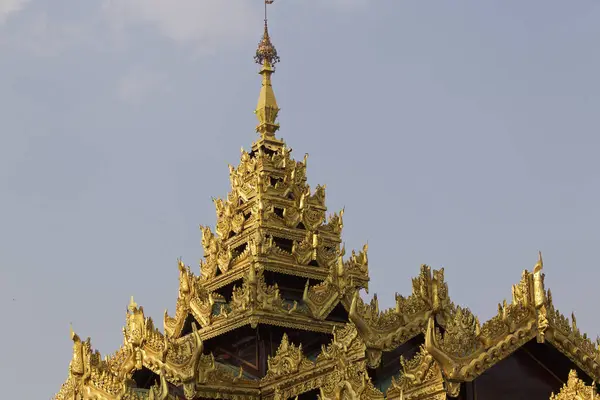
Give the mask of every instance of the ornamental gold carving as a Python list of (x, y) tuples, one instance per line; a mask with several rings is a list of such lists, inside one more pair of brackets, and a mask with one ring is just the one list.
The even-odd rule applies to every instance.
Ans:
[(360, 278), (356, 280), (356, 275), (351, 274), (352, 270), (342, 260), (343, 251), (338, 258), (338, 262), (330, 266), (328, 275), (324, 282), (309, 287), (309, 282), (307, 281), (303, 295), (303, 300), (310, 310), (313, 317), (320, 320), (324, 319), (343, 298), (350, 294), (357, 293), (357, 289), (361, 289)]
[(600, 398), (594, 386), (588, 386), (580, 379), (579, 379), (575, 370), (571, 370), (569, 374), (567, 383), (563, 385), (561, 391), (557, 394), (552, 394), (549, 400), (598, 400)]
[(334, 337), (332, 343), (328, 346), (323, 348), (321, 353), (317, 358), (317, 365), (328, 361), (334, 363), (334, 368), (332, 372), (326, 376), (320, 388), (320, 399), (327, 400), (339, 399), (356, 400), (360, 399), (364, 400), (369, 399), (384, 399), (384, 394), (374, 387), (366, 370), (366, 361), (360, 357), (361, 349), (363, 354), (366, 348), (358, 335), (356, 328), (352, 324), (348, 324), (344, 329), (339, 331), (334, 330)]
[(402, 367), (402, 371), (399, 379), (393, 377), (391, 385), (386, 394), (386, 399), (415, 400), (446, 400), (446, 391), (442, 374), (439, 366), (431, 355), (422, 346), (420, 350), (412, 359), (407, 361), (401, 356), (400, 363)]
[(271, 381), (283, 376), (297, 373), (309, 370), (314, 367), (314, 363), (308, 360), (303, 354), (301, 345), (297, 346), (289, 342), (287, 334), (284, 334), (280, 345), (274, 357), (268, 357), (268, 368), (267, 375), (262, 379), (266, 382)]
[(498, 315), (480, 326), (476, 318), (466, 309), (454, 307), (445, 325), (445, 333), (441, 334), (435, 325), (434, 319), (430, 318), (426, 333), (426, 349), (440, 365), (445, 375), (454, 381), (470, 381), (532, 339), (549, 342), (591, 376), (600, 377), (600, 368), (597, 347), (584, 335), (580, 334), (573, 317), (571, 323), (554, 308), (550, 292), (544, 290), (541, 253), (533, 273), (524, 270), (520, 282), (513, 286), (513, 299), (509, 305), (505, 300), (498, 308)]
[[(379, 363), (382, 351), (389, 351), (417, 335), (425, 329), (428, 319), (433, 315), (442, 322), (446, 319), (452, 307), (448, 294), (448, 288), (444, 280), (443, 269), (431, 271), (430, 267), (422, 265), (419, 276), (412, 281), (413, 291), (412, 295), (406, 298), (396, 294), (396, 307), (380, 312), (376, 294), (370, 304), (364, 303), (357, 292), (353, 296), (350, 307), (349, 316), (356, 326), (369, 349), (369, 367), (376, 367)], [(351, 257), (355, 265), (366, 264), (366, 247), (362, 255)]]
[(259, 309), (273, 311), (284, 311), (284, 303), (280, 295), (277, 285), (269, 286), (265, 282), (262, 270), (257, 271), (252, 264), (244, 278), (242, 287), (234, 287), (232, 296), (231, 311), (254, 311)]

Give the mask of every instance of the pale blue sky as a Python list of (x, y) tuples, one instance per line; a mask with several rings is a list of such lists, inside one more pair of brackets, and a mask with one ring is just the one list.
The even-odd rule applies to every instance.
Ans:
[[(330, 212), (346, 207), (344, 238), (349, 249), (370, 242), (371, 293), (377, 292), (382, 306), (391, 306), (396, 291), (407, 294), (421, 263), (445, 268), (453, 301), (470, 307), (483, 320), (490, 318), (525, 268), (532, 269), (540, 249), (544, 254), (546, 282), (563, 314), (576, 310), (579, 326), (594, 338), (600, 331), (598, 315), (600, 271), (596, 250), (600, 245), (599, 129), (600, 125), (600, 4), (596, 1), (522, 1), (278, 0), (271, 8), (271, 35), (283, 59), (273, 80), (280, 107), (281, 134), (299, 158), (309, 152), (309, 183), (326, 184)], [(173, 311), (177, 294), (177, 260), (179, 256), (197, 272), (201, 253), (199, 224), (214, 224), (215, 212), (210, 196), (224, 196), (228, 189), (228, 163), (238, 164), (240, 146), (248, 148), (255, 138), (253, 113), (261, 83), (251, 57), (262, 32), (262, 0), (0, 0), (0, 189), (0, 314), (4, 322), (1, 330), (0, 383), (6, 397), (18, 399), (50, 398), (66, 377), (71, 353), (69, 322), (103, 354), (113, 353), (121, 343), (126, 306), (131, 294), (161, 326), (164, 308)]]

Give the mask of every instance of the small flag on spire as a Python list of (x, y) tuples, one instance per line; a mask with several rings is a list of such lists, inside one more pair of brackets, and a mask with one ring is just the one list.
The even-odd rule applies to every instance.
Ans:
[(265, 0), (264, 3), (265, 22), (265, 26), (266, 26), (267, 20), (267, 5), (272, 4), (273, 4), (274, 0)]

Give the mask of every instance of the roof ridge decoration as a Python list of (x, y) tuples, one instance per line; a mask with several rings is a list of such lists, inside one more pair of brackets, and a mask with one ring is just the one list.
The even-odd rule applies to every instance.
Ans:
[(110, 399), (133, 400), (176, 400), (168, 392), (167, 380), (163, 371), (159, 372), (159, 384), (153, 386), (147, 391), (141, 392), (129, 387), (124, 379), (112, 371), (109, 359), (101, 360), (99, 352), (92, 350), (90, 337), (84, 342), (71, 330), (71, 337), (73, 341), (73, 357), (70, 365), (68, 378), (54, 398), (58, 400), (83, 399)]
[(452, 397), (457, 397), (460, 390), (460, 384), (446, 382), (439, 366), (422, 345), (420, 351), (410, 360), (406, 360), (401, 355), (400, 362), (402, 369), (399, 379), (392, 377), (391, 384), (386, 393), (386, 399), (415, 400), (419, 399), (442, 400), (446, 400), (446, 393)]
[(333, 332), (333, 340), (327, 345), (323, 345), (320, 353), (314, 361), (309, 360), (301, 353), (301, 347), (289, 343), (289, 339), (284, 336), (276, 355), (270, 359), (268, 375), (260, 381), (263, 398), (284, 399), (293, 398), (310, 390), (319, 389), (321, 393), (321, 398), (328, 399), (333, 394), (345, 399), (352, 399), (383, 398), (381, 392), (374, 388), (366, 372), (364, 360), (365, 345), (352, 323), (348, 323), (340, 329), (335, 328)]
[(356, 326), (367, 346), (369, 366), (374, 369), (380, 362), (382, 351), (390, 351), (424, 331), (430, 318), (435, 318), (443, 327), (454, 307), (449, 297), (447, 284), (444, 279), (444, 269), (432, 270), (428, 265), (422, 265), (418, 276), (412, 280), (412, 293), (408, 298), (396, 293), (395, 298), (396, 302), (395, 307), (380, 312), (376, 293), (370, 304), (365, 304), (357, 292), (353, 294), (349, 311), (349, 318)]
[[(166, 312), (164, 321), (165, 331), (170, 338), (174, 340), (181, 337), (186, 319), (190, 313), (200, 325), (199, 334), (201, 338), (205, 340), (247, 324), (254, 327), (259, 323), (283, 326), (329, 333), (334, 326), (340, 326), (344, 323), (318, 320), (323, 314), (314, 302), (309, 304), (302, 302), (282, 298), (277, 284), (269, 285), (265, 281), (263, 268), (255, 268), (252, 263), (244, 273), (241, 286), (234, 285), (231, 300), (227, 301), (216, 292), (209, 290), (189, 271), (189, 267), (184, 266), (180, 261), (179, 265), (180, 277), (180, 288), (174, 317), (169, 317)], [(343, 270), (344, 275), (341, 279), (344, 283), (350, 280), (352, 267)], [(310, 291), (321, 284), (315, 284), (308, 289)], [(340, 299), (336, 298), (334, 306), (339, 303)]]
[[(203, 397), (231, 399), (235, 398), (258, 399), (262, 390), (267, 397), (274, 394), (277, 386), (284, 398), (294, 397), (306, 391), (321, 387), (325, 388), (325, 398), (336, 394), (330, 390), (346, 390), (354, 396), (366, 389), (370, 398), (381, 398), (361, 379), (360, 363), (368, 361), (372, 337), (364, 335), (364, 331), (352, 322), (333, 330), (333, 342), (324, 347), (315, 361), (309, 361), (301, 352), (301, 348), (292, 344), (285, 338), (269, 364), (268, 378), (258, 382), (245, 379), (241, 372), (236, 376), (217, 365), (212, 354), (202, 354), (201, 331), (194, 326), (191, 335), (172, 339), (156, 330), (151, 318), (144, 317), (143, 308), (132, 299), (128, 306), (123, 346), (112, 355), (101, 360), (99, 352), (92, 350), (90, 339), (84, 342), (71, 330), (73, 342), (73, 356), (69, 368), (69, 376), (54, 399), (69, 400), (76, 394), (83, 399), (116, 400), (163, 398), (165, 383), (182, 387), (187, 398), (199, 395)], [(417, 357), (402, 364), (404, 373), (387, 394), (388, 398), (413, 398), (424, 384), (439, 388), (439, 380), (420, 379), (431, 368), (440, 368), (446, 393), (453, 395), (462, 382), (473, 380), (484, 371), (509, 355), (525, 342), (539, 336), (539, 331), (544, 330), (544, 340), (554, 346), (593, 379), (599, 380), (600, 352), (585, 334), (581, 334), (572, 315), (572, 323), (554, 308), (550, 291), (545, 291), (545, 318), (539, 318), (540, 302), (535, 301), (535, 285), (543, 284), (542, 266), (540, 261), (532, 274), (524, 270), (520, 283), (513, 286), (513, 302), (499, 305), (498, 315), (483, 324), (467, 309), (452, 305), (446, 295), (447, 288), (439, 272), (434, 275), (427, 266), (422, 266), (420, 276), (413, 281), (413, 294), (398, 304), (412, 304), (409, 308), (418, 312), (402, 314), (394, 319), (400, 328), (407, 321), (428, 314), (425, 345)], [(154, 394), (131, 388), (127, 382), (141, 365), (161, 376), (161, 384), (153, 389)], [(188, 276), (188, 268), (179, 263), (181, 296), (200, 288), (198, 281)], [(377, 300), (373, 300), (359, 315), (372, 326), (383, 315), (391, 315), (389, 310), (378, 314)], [(346, 364), (338, 359), (343, 354), (359, 372), (351, 379), (340, 375)], [(426, 302), (437, 289), (438, 304), (447, 304), (435, 314), (429, 307), (437, 301)], [(442, 335), (433, 323), (435, 318), (446, 329)], [(255, 271), (252, 281), (257, 283), (261, 274)], [(389, 337), (399, 334), (399, 328), (390, 330)], [(445, 308), (449, 316), (439, 318)], [(292, 366), (286, 371), (282, 366), (287, 364)], [(325, 382), (338, 382), (326, 387)], [(439, 285), (435, 291), (430, 285)], [(334, 364), (340, 362), (336, 371)], [(349, 391), (348, 383), (354, 392)]]
[[(235, 383), (243, 387), (249, 385), (240, 375), (236, 377), (216, 366), (213, 354), (203, 355), (203, 344), (194, 323), (192, 334), (173, 342), (155, 328), (151, 318), (144, 317), (143, 308), (136, 305), (132, 298), (128, 307), (126, 325), (123, 329), (124, 339), (123, 345), (118, 351), (102, 360), (99, 351), (92, 351), (90, 338), (84, 343), (71, 329), (71, 336), (73, 340), (73, 355), (69, 370), (68, 378), (54, 398), (58, 400), (69, 400), (78, 395), (83, 399), (112, 400), (160, 400), (175, 399), (168, 395), (167, 382), (182, 387), (186, 399), (194, 399), (199, 385), (205, 385), (209, 381), (214, 384), (229, 385)], [(134, 371), (146, 368), (160, 376), (160, 385), (145, 391), (131, 387), (129, 383)]]
[(325, 280), (318, 284), (310, 286), (310, 281), (307, 280), (303, 294), (303, 301), (307, 306), (311, 312), (313, 317), (321, 320), (325, 319), (338, 304), (346, 298), (347, 309), (350, 303), (347, 299), (351, 299), (358, 289), (367, 285), (354, 282), (368, 282), (368, 260), (367, 255), (368, 245), (364, 245), (363, 250), (357, 254), (353, 250), (351, 257), (345, 262), (342, 260), (345, 253), (345, 247), (342, 247), (340, 254), (337, 257), (337, 262), (330, 265), (328, 274)]
[(303, 353), (301, 344), (297, 346), (289, 342), (288, 336), (284, 333), (282, 340), (274, 357), (269, 357), (267, 362), (268, 366), (267, 374), (262, 379), (263, 382), (275, 381), (280, 377), (307, 371), (314, 368), (314, 362), (310, 361)]
[(328, 347), (323, 346), (322, 352), (317, 359), (317, 363), (322, 362), (326, 360), (334, 363), (334, 369), (323, 381), (319, 389), (320, 394), (319, 398), (323, 400), (328, 400), (347, 399), (351, 400), (384, 399), (384, 394), (374, 386), (367, 372), (366, 360), (363, 358), (358, 360), (352, 357), (350, 350), (352, 345), (357, 345), (363, 347), (363, 355), (366, 348), (354, 326), (348, 323), (345, 334), (340, 337), (334, 330), (334, 338), (332, 342)]
[(498, 362), (507, 357), (527, 342), (536, 337), (539, 343), (548, 342), (556, 348), (590, 376), (596, 378), (600, 377), (600, 353), (586, 335), (582, 335), (577, 328), (574, 316), (572, 324), (554, 308), (550, 291), (545, 290), (542, 258), (541, 253), (532, 273), (524, 270), (519, 284), (513, 286), (513, 298), (510, 304), (505, 301), (498, 306), (498, 314), (482, 325), (468, 308), (455, 307), (450, 317), (446, 322), (445, 333), (441, 333), (434, 323), (433, 316), (429, 320), (425, 337), (425, 347), (440, 365), (445, 376), (452, 382), (471, 381)]

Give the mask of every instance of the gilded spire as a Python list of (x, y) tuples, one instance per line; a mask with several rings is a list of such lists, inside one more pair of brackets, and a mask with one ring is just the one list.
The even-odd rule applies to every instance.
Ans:
[(272, 4), (273, 0), (265, 0), (265, 21), (263, 37), (259, 43), (254, 60), (261, 66), (260, 73), (262, 76), (262, 85), (255, 114), (257, 115), (258, 123), (256, 130), (263, 138), (267, 137), (274, 138), (275, 132), (280, 128), (276, 121), (279, 109), (272, 87), (271, 80), (271, 76), (275, 70), (274, 66), (280, 59), (275, 48), (272, 43), (268, 32), (267, 15), (266, 17), (267, 4)]

